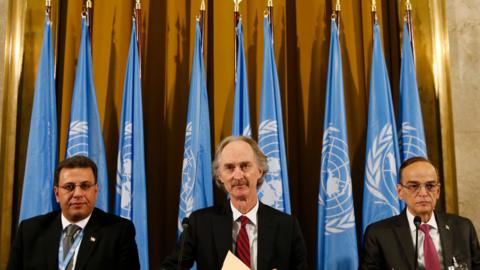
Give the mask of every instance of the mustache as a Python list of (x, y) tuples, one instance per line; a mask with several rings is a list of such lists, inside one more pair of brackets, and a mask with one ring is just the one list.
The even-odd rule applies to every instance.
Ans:
[(236, 186), (240, 186), (243, 185), (249, 186), (249, 181), (245, 179), (234, 179), (232, 182), (232, 187)]

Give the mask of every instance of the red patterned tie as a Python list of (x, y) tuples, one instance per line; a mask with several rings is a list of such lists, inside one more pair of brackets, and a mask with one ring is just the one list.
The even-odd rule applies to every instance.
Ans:
[(424, 250), (424, 257), (425, 269), (428, 270), (439, 270), (441, 269), (438, 255), (431, 237), (429, 233), (430, 229), (430, 225), (426, 224), (421, 224), (420, 226), (420, 230), (425, 233), (424, 234), (424, 242), (423, 246)]
[(240, 218), (241, 223), (241, 227), (239, 232), (237, 236), (236, 245), (236, 253), (237, 257), (241, 260), (250, 268), (250, 247), (248, 235), (246, 230), (246, 226), (249, 222), (249, 219), (245, 216), (242, 215)]

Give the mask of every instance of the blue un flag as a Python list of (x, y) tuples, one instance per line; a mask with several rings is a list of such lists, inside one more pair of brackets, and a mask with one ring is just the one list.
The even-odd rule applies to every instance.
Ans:
[(237, 66), (235, 77), (235, 89), (234, 106), (232, 130), (232, 135), (237, 135), (251, 136), (250, 116), (249, 107), (248, 82), (247, 77), (247, 73), (243, 41), (243, 33), (242, 20), (240, 19), (236, 27), (236, 40), (238, 45), (238, 49), (236, 57), (236, 68)]
[(267, 155), (269, 169), (264, 178), (264, 182), (258, 190), (259, 197), (262, 202), (281, 211), (291, 213), (288, 178), (287, 161), (285, 148), (281, 98), (274, 53), (272, 32), (271, 31), (269, 17), (265, 15), (264, 22), (264, 57), (263, 72), (262, 93), (260, 105), (259, 145), (262, 150)]
[(76, 155), (83, 155), (88, 157), (94, 161), (98, 168), (97, 178), (99, 187), (99, 191), (97, 199), (96, 206), (104, 211), (108, 211), (108, 180), (104, 146), (98, 110), (95, 90), (93, 78), (93, 69), (91, 51), (91, 45), (87, 20), (85, 16), (82, 17), (82, 27), (81, 42), (78, 59), (72, 101), (69, 130), (68, 132), (66, 158)]
[(31, 119), (26, 161), (19, 221), (38, 215), (47, 213), (58, 207), (54, 199), (53, 190), (54, 173), (57, 163), (57, 122), (56, 99), (54, 73), (54, 53), (52, 43), (52, 23), (47, 16), (45, 20), (44, 33), (40, 59), (37, 74)]
[(116, 178), (116, 189), (115, 214), (130, 220), (134, 223), (136, 231), (136, 241), (139, 253), (141, 269), (149, 270), (148, 243), (148, 231), (147, 198), (145, 168), (143, 117), (139, 53), (136, 38), (136, 24), (134, 19), (132, 26), (130, 45), (126, 73), (125, 77), (122, 110), (120, 128)]
[(343, 77), (341, 52), (336, 20), (331, 21), (331, 30), (329, 60), (327, 80), (326, 98), (321, 168), (320, 184), (318, 202), (318, 209), (317, 270), (324, 269), (358, 269), (358, 256), (353, 198), (352, 193), (352, 185), (348, 145), (348, 141), (345, 110)]
[(419, 97), (413, 55), (408, 28), (407, 22), (404, 23), (402, 58), (401, 65), (400, 88), (398, 122), (398, 127), (400, 128), (399, 139), (401, 160), (404, 161), (411, 157), (418, 156), (426, 157), (427, 153), (422, 116), (422, 112)]
[(185, 135), (184, 154), (182, 173), (182, 178), (179, 205), (178, 224), (178, 234), (182, 233), (182, 222), (183, 218), (187, 217), (195, 210), (213, 205), (213, 194), (212, 179), (211, 156), (210, 128), (209, 115), (209, 108), (202, 50), (202, 33), (200, 28), (200, 24), (197, 20), (196, 27), (195, 44), (191, 77), (186, 131)]
[(365, 170), (365, 177), (363, 207), (362, 232), (365, 232), (366, 227), (371, 223), (400, 213), (401, 205), (396, 192), (396, 185), (398, 181), (398, 171), (400, 162), (396, 127), (389, 80), (380, 37), (380, 28), (377, 21), (374, 26), (373, 50), (371, 71), (369, 101), (366, 157)]

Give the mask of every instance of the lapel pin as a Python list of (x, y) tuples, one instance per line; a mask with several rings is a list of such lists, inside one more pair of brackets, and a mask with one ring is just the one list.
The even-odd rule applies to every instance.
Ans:
[(447, 225), (445, 225), (446, 230), (450, 230), (450, 227)]
[(96, 240), (96, 238), (92, 236), (91, 235), (90, 240), (91, 242), (95, 242)]

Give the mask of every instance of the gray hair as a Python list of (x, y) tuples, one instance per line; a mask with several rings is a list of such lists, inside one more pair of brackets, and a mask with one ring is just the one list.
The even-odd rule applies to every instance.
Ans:
[(261, 186), (263, 182), (265, 174), (268, 172), (268, 163), (266, 155), (262, 151), (259, 146), (252, 138), (244, 136), (228, 136), (221, 141), (217, 148), (212, 165), (213, 170), (214, 174), (214, 179), (217, 186), (221, 189), (225, 191), (224, 184), (220, 181), (219, 176), (220, 157), (223, 150), (228, 144), (237, 141), (242, 141), (249, 144), (254, 153), (258, 166), (263, 172), (260, 178), (257, 183), (257, 187)]

